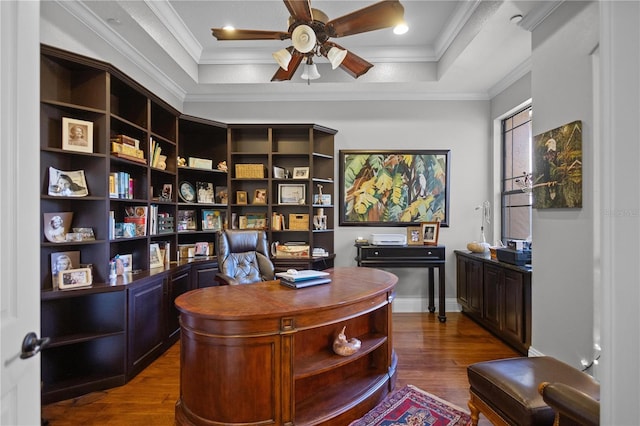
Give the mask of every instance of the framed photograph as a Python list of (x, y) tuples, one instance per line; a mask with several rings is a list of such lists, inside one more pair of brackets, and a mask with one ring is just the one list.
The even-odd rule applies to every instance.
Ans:
[(193, 231), (197, 229), (196, 214), (195, 210), (178, 210), (177, 225), (177, 231)]
[(278, 204), (292, 204), (299, 205), (305, 203), (306, 188), (306, 184), (279, 184), (278, 187), (279, 191), (278, 198)]
[(242, 205), (246, 205), (247, 203), (247, 192), (245, 191), (236, 191), (236, 204)]
[(246, 229), (266, 229), (267, 226), (266, 221), (266, 214), (262, 213), (248, 213), (246, 216)]
[(254, 192), (254, 197), (253, 199), (252, 204), (266, 204), (267, 202), (267, 189), (261, 188), (260, 189), (256, 189)]
[(88, 121), (64, 117), (62, 119), (62, 149), (64, 150), (89, 153), (93, 153), (93, 123)]
[(53, 243), (57, 243), (66, 242), (67, 240), (66, 236), (71, 228), (71, 224), (73, 217), (73, 212), (60, 212), (56, 213), (43, 213), (43, 228), (46, 239)]
[(423, 235), (421, 226), (408, 226), (407, 229), (407, 245), (424, 245), (422, 236)]
[(219, 204), (227, 205), (228, 203), (228, 190), (227, 186), (216, 186), (215, 189), (215, 202)]
[(84, 197), (88, 195), (88, 191), (85, 176), (84, 170), (72, 171), (62, 171), (53, 167), (49, 167), (49, 180), (48, 195), (53, 196)]
[(93, 228), (86, 227), (82, 227), (76, 228), (74, 227), (72, 232), (80, 235), (80, 241), (90, 241), (95, 240), (95, 236), (94, 233)]
[(339, 224), (357, 226), (416, 226), (424, 222), (440, 222), (441, 226), (448, 227), (449, 215), (449, 204), (450, 150), (417, 150), (371, 151), (339, 150), (339, 199), (337, 203), (339, 208)]
[(52, 285), (53, 289), (58, 288), (59, 280), (58, 274), (63, 271), (75, 269), (80, 267), (80, 251), (67, 251), (63, 252), (51, 253), (51, 265)]
[(155, 268), (164, 267), (163, 257), (161, 253), (160, 248), (158, 243), (152, 243), (149, 245), (150, 251), (150, 258), (149, 267), (150, 269)]
[(308, 179), (309, 177), (309, 167), (294, 167), (293, 172), (293, 179)]
[(428, 245), (434, 245), (434, 246), (438, 244), (439, 233), (440, 223), (438, 222), (422, 222), (420, 228), (421, 226), (421, 232), (423, 244)]
[(160, 200), (165, 201), (171, 201), (172, 199), (172, 191), (173, 187), (172, 184), (163, 184), (162, 189), (162, 191), (160, 195)]
[(179, 182), (179, 196), (183, 201), (188, 203), (192, 203), (196, 202), (196, 191), (194, 187), (191, 183), (186, 181)]
[(218, 230), (222, 229), (222, 212), (217, 210), (202, 210), (202, 230)]
[(61, 271), (58, 274), (58, 287), (61, 289), (69, 289), (73, 288), (90, 286), (92, 283), (92, 275), (91, 268), (76, 268), (78, 269), (73, 269)]
[(274, 166), (273, 174), (273, 178), (276, 179), (284, 179), (285, 177), (285, 169), (280, 167)]
[(332, 198), (331, 194), (314, 194), (314, 202), (313, 200), (314, 205), (331, 205), (331, 198)]
[(194, 255), (197, 256), (208, 256), (209, 254), (209, 243), (207, 242), (196, 242), (195, 245), (195, 250)]
[(214, 203), (214, 188), (213, 183), (207, 182), (196, 182), (197, 194), (197, 203), (206, 203), (210, 204)]
[(132, 272), (133, 268), (132, 269), (133, 261), (132, 254), (125, 254), (123, 255), (119, 255), (118, 258), (121, 261), (122, 267), (123, 272)]

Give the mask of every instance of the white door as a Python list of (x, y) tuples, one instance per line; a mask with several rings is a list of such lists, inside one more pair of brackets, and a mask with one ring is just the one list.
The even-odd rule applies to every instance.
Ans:
[(39, 1), (15, 1), (0, 1), (0, 229), (0, 299), (1, 365), (0, 369), (1, 385), (1, 425), (40, 425), (40, 358), (38, 354), (25, 359), (21, 358), (23, 338), (30, 332), (40, 333), (40, 276), (39, 267), (40, 217), (39, 196), (40, 192), (39, 139)]

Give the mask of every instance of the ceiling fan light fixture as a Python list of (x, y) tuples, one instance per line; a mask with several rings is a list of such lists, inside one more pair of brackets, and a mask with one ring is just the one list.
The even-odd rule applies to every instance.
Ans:
[(395, 26), (393, 30), (394, 34), (399, 35), (406, 34), (404, 33), (408, 32), (409, 28), (406, 22), (403, 20)]
[(299, 25), (292, 31), (291, 37), (293, 45), (298, 52), (303, 53), (307, 53), (311, 51), (315, 47), (316, 43), (316, 37), (315, 33), (313, 29), (307, 25)]
[(336, 47), (332, 47), (327, 54), (327, 58), (331, 64), (334, 70), (343, 62), (347, 54), (347, 50), (341, 49)]
[(271, 54), (280, 67), (286, 71), (288, 70), (288, 67), (292, 57), (291, 53), (286, 49), (282, 49), (278, 51)]
[(321, 76), (318, 71), (317, 68), (316, 64), (312, 63), (308, 63), (304, 65), (304, 69), (301, 78), (305, 80), (315, 80), (320, 78)]

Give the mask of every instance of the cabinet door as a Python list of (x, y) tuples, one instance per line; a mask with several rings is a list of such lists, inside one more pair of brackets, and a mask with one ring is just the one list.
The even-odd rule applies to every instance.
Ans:
[(508, 270), (504, 270), (504, 314), (502, 320), (502, 331), (510, 338), (519, 343), (524, 342), (524, 316), (523, 281), (523, 275), (519, 272)]
[(503, 301), (503, 285), (501, 269), (490, 265), (484, 265), (484, 305), (483, 316), (487, 324), (491, 327), (497, 330), (501, 330), (501, 320)]
[(171, 275), (169, 282), (167, 316), (167, 328), (169, 340), (172, 343), (177, 337), (180, 329), (179, 318), (179, 312), (175, 306), (174, 302), (177, 297), (191, 289), (191, 281), (190, 270), (179, 271)]
[(146, 283), (128, 289), (128, 365), (127, 378), (129, 379), (134, 376), (144, 368), (161, 353), (165, 336), (164, 317), (164, 276), (150, 278)]
[(467, 259), (458, 255), (456, 263), (456, 270), (457, 276), (456, 280), (457, 288), (456, 286), (458, 303), (462, 304), (463, 310), (468, 310), (469, 308), (467, 277)]
[(219, 284), (215, 281), (215, 277), (218, 271), (218, 266), (217, 262), (208, 262), (203, 264), (192, 267), (192, 281), (193, 279), (192, 287), (193, 289), (215, 286)]
[(471, 260), (466, 261), (466, 271), (468, 307), (470, 311), (480, 315), (482, 314), (483, 306), (483, 287), (482, 262)]

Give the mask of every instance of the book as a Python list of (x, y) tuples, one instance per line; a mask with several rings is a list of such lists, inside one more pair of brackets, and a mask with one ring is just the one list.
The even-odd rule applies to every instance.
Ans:
[(131, 223), (135, 224), (135, 236), (147, 236), (147, 223), (148, 213), (147, 206), (130, 206), (125, 209), (125, 214), (124, 223)]
[(300, 271), (292, 272), (289, 271), (285, 272), (279, 272), (275, 274), (275, 276), (284, 280), (291, 282), (295, 282), (308, 280), (320, 278), (327, 278), (330, 274), (327, 272), (315, 270), (298, 270)]
[(281, 285), (283, 285), (287, 287), (299, 289), (318, 285), (327, 284), (331, 282), (331, 278), (313, 278), (315, 279), (310, 279), (299, 281), (290, 281), (283, 279), (280, 280)]

